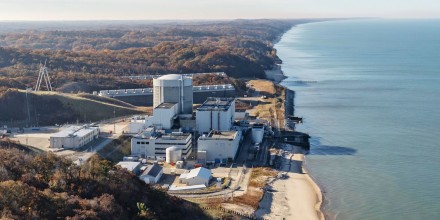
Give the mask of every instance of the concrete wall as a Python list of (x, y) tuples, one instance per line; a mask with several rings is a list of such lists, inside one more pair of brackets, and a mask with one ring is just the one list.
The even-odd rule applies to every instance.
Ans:
[(159, 78), (153, 80), (153, 90), (154, 94), (153, 101), (153, 108), (164, 102), (172, 102), (179, 103), (179, 113), (188, 114), (192, 112), (193, 94), (192, 78), (179, 75), (166, 75)]
[[(136, 106), (153, 106), (154, 103), (153, 98), (153, 88), (143, 88), (145, 89), (119, 90), (103, 90), (99, 92), (103, 96), (112, 97), (119, 100), (132, 104)], [(202, 87), (194, 86), (193, 89), (193, 104), (202, 104), (209, 97), (235, 97), (235, 92), (234, 88), (229, 86), (225, 87), (221, 86)], [(190, 91), (184, 91), (184, 102), (185, 106), (189, 106), (189, 100), (186, 99), (191, 96), (185, 95)], [(161, 103), (159, 97), (157, 102)], [(157, 91), (160, 92), (160, 90)]]
[(173, 117), (176, 116), (176, 115), (178, 111), (178, 104), (177, 104), (170, 108), (155, 108), (153, 111), (153, 116), (152, 121), (153, 125), (157, 125), (162, 129), (171, 129), (173, 125)]
[(50, 137), (50, 148), (59, 148), (74, 149), (82, 147), (92, 141), (98, 138), (99, 136), (99, 128), (94, 129), (92, 128), (87, 128), (90, 129), (87, 133), (81, 136), (76, 135), (71, 137), (70, 136), (62, 137)]
[(194, 185), (202, 185), (202, 184), (206, 186), (210, 185), (209, 184), (209, 180), (203, 179), (204, 178), (195, 177), (193, 178), (187, 179), (185, 182), (186, 184), (191, 186)]
[(163, 174), (163, 168), (156, 177), (155, 177), (148, 175), (144, 175), (140, 176), (140, 179), (144, 181), (147, 184), (157, 184), (162, 176)]
[(166, 154), (166, 148), (173, 146), (175, 146), (182, 149), (182, 156), (185, 157), (189, 155), (192, 151), (192, 135), (189, 135), (187, 139), (181, 140), (176, 140), (156, 139), (152, 139), (133, 137), (131, 140), (131, 155), (140, 155), (145, 157), (150, 156), (163, 157), (165, 160)]
[(241, 137), (241, 132), (237, 132), (235, 139), (231, 140), (225, 139), (213, 139), (200, 137), (198, 140), (198, 151), (206, 151), (206, 161), (213, 161), (216, 159), (221, 159), (219, 160), (231, 158), (234, 160), (238, 150), (239, 144)]
[(227, 131), (231, 130), (234, 120), (235, 106), (235, 102), (232, 102), (231, 106), (226, 111), (212, 110), (206, 110), (196, 111), (196, 128), (199, 134), (204, 133), (208, 133), (212, 130), (223, 131)]

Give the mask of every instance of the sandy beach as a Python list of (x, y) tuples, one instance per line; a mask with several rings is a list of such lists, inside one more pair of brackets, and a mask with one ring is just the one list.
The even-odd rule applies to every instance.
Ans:
[(263, 198), (260, 203), (260, 207), (256, 212), (257, 217), (260, 217), (266, 219), (290, 219), (313, 220), (323, 220), (324, 216), (320, 209), (322, 202), (322, 196), (321, 191), (306, 172), (302, 169), (302, 164), (304, 160), (304, 155), (299, 147), (297, 147), (290, 145), (285, 145), (281, 168), (281, 172), (287, 172), (286, 178), (280, 178), (275, 180), (268, 185), (268, 189), (265, 193)]

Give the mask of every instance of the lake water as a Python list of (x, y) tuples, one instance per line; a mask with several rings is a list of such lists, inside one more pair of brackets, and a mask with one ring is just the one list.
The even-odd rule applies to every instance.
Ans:
[(364, 219), (440, 219), (440, 41), (440, 20), (393, 20), (371, 19), (321, 22), (299, 25), (288, 31), (276, 45), (279, 57), (283, 60), (282, 68), (287, 78), (282, 84), (296, 91), (295, 106), (295, 115), (304, 117), (304, 124), (297, 126), (297, 130), (311, 134), (311, 153), (307, 157), (307, 166), (311, 174), (322, 188), (326, 203), (323, 210), (330, 219), (345, 219), (349, 220)]

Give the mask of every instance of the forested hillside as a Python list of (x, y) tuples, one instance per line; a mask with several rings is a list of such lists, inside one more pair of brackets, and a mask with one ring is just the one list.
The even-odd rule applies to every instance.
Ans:
[(16, 149), (17, 145), (9, 142), (0, 141), (0, 219), (7, 219), (211, 219), (198, 206), (184, 201), (175, 197), (168, 196), (165, 192), (151, 188), (140, 180), (134, 175), (125, 170), (117, 169), (108, 161), (95, 156), (81, 166), (74, 165), (70, 160), (51, 154), (39, 154)]
[(213, 72), (225, 72), (230, 76), (237, 78), (244, 77), (255, 77), (264, 78), (264, 70), (269, 69), (279, 61), (272, 43), (283, 33), (297, 23), (307, 22), (303, 20), (234, 20), (236, 21), (181, 23), (167, 23), (132, 26), (119, 25), (93, 29), (57, 30), (30, 30), (0, 35), (0, 86), (20, 88), (31, 87), (35, 83), (40, 62), (47, 60), (47, 65), (52, 76), (55, 88), (60, 88), (72, 83), (82, 83), (97, 86), (101, 88), (124, 88), (142, 87), (143, 82), (131, 82), (118, 77), (124, 75), (161, 74), (174, 73)]

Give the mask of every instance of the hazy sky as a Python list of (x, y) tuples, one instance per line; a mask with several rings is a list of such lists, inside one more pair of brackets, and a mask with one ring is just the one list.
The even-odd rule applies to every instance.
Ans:
[(440, 18), (440, 0), (0, 0), (0, 20), (118, 20), (168, 19), (224, 19), (247, 18), (299, 18), (322, 17), (380, 17), (403, 18)]

